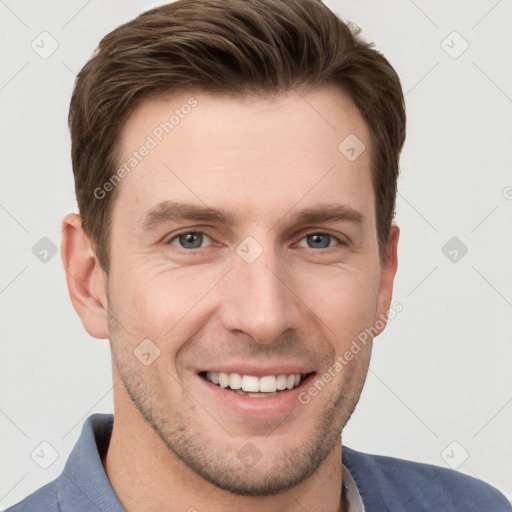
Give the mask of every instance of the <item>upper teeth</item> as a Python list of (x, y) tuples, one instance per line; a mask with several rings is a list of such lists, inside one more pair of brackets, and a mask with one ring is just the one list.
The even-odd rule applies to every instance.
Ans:
[(276, 376), (272, 375), (266, 376), (259, 378), (255, 376), (243, 375), (236, 373), (214, 372), (206, 372), (206, 379), (223, 388), (229, 387), (235, 390), (241, 389), (246, 392), (275, 392), (278, 390), (292, 389), (300, 384), (301, 374), (281, 375)]

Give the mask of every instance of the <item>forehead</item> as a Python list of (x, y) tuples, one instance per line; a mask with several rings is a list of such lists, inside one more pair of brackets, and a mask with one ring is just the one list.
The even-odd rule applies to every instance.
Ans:
[(238, 213), (240, 217), (269, 216), (272, 210), (285, 211), (298, 202), (303, 206), (321, 202), (331, 203), (340, 202), (361, 210), (373, 205), (370, 165), (370, 138), (368, 129), (358, 110), (347, 96), (335, 87), (325, 87), (307, 94), (292, 90), (284, 95), (237, 98), (213, 95), (200, 92), (184, 92), (143, 102), (133, 113), (125, 124), (121, 133), (119, 167), (124, 169), (120, 193), (114, 208), (113, 221), (120, 217), (131, 224), (137, 223), (145, 212), (162, 202), (172, 200), (224, 208)]

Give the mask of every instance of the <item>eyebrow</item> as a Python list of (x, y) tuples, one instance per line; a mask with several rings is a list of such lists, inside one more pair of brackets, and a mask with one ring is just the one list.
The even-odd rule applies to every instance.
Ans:
[[(138, 224), (138, 229), (145, 231), (150, 231), (158, 228), (161, 224), (173, 221), (188, 220), (206, 222), (214, 222), (229, 225), (235, 225), (237, 218), (234, 212), (220, 208), (215, 208), (188, 203), (167, 200), (159, 203), (146, 212)], [(347, 222), (361, 227), (366, 224), (364, 215), (350, 206), (342, 204), (326, 204), (315, 207), (299, 210), (295, 216), (295, 223), (300, 224), (334, 222)]]

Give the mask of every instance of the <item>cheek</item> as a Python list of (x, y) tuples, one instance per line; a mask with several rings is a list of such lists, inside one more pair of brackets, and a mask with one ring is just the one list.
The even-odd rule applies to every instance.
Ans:
[(338, 269), (334, 272), (316, 274), (313, 281), (309, 280), (307, 286), (303, 285), (304, 293), (304, 302), (327, 327), (326, 332), (327, 337), (333, 340), (333, 345), (341, 350), (362, 332), (373, 323), (375, 317), (377, 305), (378, 281), (371, 273), (350, 272), (343, 269)]
[(131, 332), (133, 337), (160, 340), (171, 335), (173, 329), (179, 325), (180, 333), (186, 323), (186, 315), (193, 315), (193, 309), (199, 302), (211, 285), (208, 280), (200, 279), (199, 275), (186, 272), (164, 270), (156, 268), (142, 273), (131, 272), (129, 279), (119, 279), (115, 298), (117, 308), (122, 318), (127, 324), (127, 329)]
[[(126, 269), (118, 274), (112, 292), (112, 297), (122, 324), (132, 335), (134, 341), (148, 338), (167, 343), (179, 332), (180, 339), (186, 339), (216, 307), (222, 308), (223, 297), (218, 296), (219, 288), (215, 289), (215, 285), (224, 272), (217, 271), (200, 272), (198, 268), (171, 268), (166, 264), (149, 268), (142, 267)], [(378, 277), (374, 269), (362, 262), (360, 266), (337, 266), (304, 264), (296, 266), (283, 276), (296, 296), (298, 310), (304, 310), (309, 324), (324, 330), (324, 336), (343, 346), (373, 322), (375, 316), (378, 287)], [(298, 318), (294, 320), (299, 325), (303, 320)]]

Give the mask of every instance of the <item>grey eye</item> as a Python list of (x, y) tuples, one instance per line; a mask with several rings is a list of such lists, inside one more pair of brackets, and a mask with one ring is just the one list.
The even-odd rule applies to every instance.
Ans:
[(177, 235), (170, 240), (168, 244), (178, 245), (173, 242), (177, 241), (179, 243), (179, 247), (186, 249), (195, 249), (200, 248), (205, 239), (211, 239), (207, 235), (201, 232), (186, 232)]
[(314, 233), (305, 236), (304, 239), (308, 240), (308, 246), (312, 248), (329, 248), (332, 237), (331, 235), (324, 233)]

